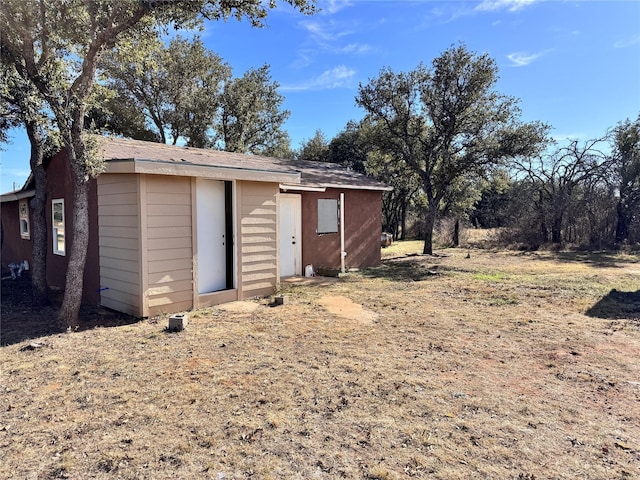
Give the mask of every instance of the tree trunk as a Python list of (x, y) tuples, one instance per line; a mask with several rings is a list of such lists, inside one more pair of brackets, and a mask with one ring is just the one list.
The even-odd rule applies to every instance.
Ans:
[(43, 163), (44, 149), (44, 141), (36, 124), (29, 122), (25, 122), (26, 129), (30, 142), (31, 149), (30, 158), (30, 165), (35, 185), (35, 194), (30, 203), (33, 217), (32, 234), (33, 245), (32, 250), (31, 278), (32, 284), (32, 306), (37, 307), (42, 307), (49, 304), (48, 293), (48, 285), (46, 275), (47, 270), (46, 265), (48, 243), (47, 242), (46, 206), (47, 192), (47, 178)]
[(66, 232), (73, 231), (73, 237), (70, 247), (70, 253), (66, 276), (65, 290), (62, 304), (59, 313), (59, 321), (69, 329), (75, 329), (79, 326), (78, 317), (82, 299), (83, 287), (83, 277), (88, 245), (89, 235), (88, 201), (89, 181), (76, 180), (74, 191), (72, 216), (73, 220), (72, 230), (66, 227)]
[(460, 243), (459, 239), (460, 233), (460, 225), (459, 219), (455, 219), (453, 238), (453, 243), (454, 247), (459, 247), (459, 243)]
[(432, 208), (428, 208), (426, 213), (425, 222), (425, 229), (424, 233), (425, 237), (425, 241), (423, 250), (423, 254), (429, 255), (433, 255), (433, 232), (437, 215), (437, 209)]
[(34, 221), (32, 227), (33, 240), (31, 273), (32, 283), (32, 303), (34, 307), (41, 307), (49, 304), (48, 294), (47, 271), (47, 257), (48, 241), (46, 217), (47, 181), (44, 167), (41, 162), (36, 168), (32, 169), (35, 182), (35, 194), (30, 203)]
[(401, 216), (401, 232), (400, 239), (402, 240), (406, 240), (407, 222), (407, 217), (408, 205), (406, 201), (403, 201), (402, 205)]
[(629, 229), (629, 216), (621, 201), (619, 201), (616, 209), (617, 213), (617, 220), (615, 238), (615, 243), (620, 244), (628, 239)]
[(539, 191), (539, 203), (540, 225), (540, 229), (541, 239), (542, 243), (548, 243), (548, 235), (546, 221), (546, 217), (544, 203), (544, 196), (542, 191)]
[(555, 214), (554, 217), (551, 228), (552, 230), (552, 243), (556, 244), (560, 244), (562, 241), (562, 216), (558, 214)]

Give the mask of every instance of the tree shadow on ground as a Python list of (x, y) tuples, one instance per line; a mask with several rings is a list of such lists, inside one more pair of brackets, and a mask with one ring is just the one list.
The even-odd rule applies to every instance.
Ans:
[[(23, 276), (14, 280), (10, 279), (2, 280), (0, 295), (1, 299), (0, 320), (0, 346), (6, 346), (46, 336), (65, 332), (66, 328), (59, 324), (57, 319), (59, 306), (61, 301), (61, 293), (50, 292), (51, 305), (41, 308), (36, 308), (32, 306), (31, 281), (29, 274), (23, 274)], [(79, 331), (87, 330), (99, 327), (113, 327), (137, 323), (139, 319), (122, 313), (109, 310), (99, 306), (83, 305), (79, 314)]]
[(385, 278), (396, 281), (420, 281), (436, 277), (443, 272), (443, 267), (436, 265), (428, 265), (426, 259), (430, 258), (429, 256), (415, 255), (414, 256), (402, 257), (384, 260), (381, 265), (363, 271), (363, 275), (367, 277), (380, 278)]
[(595, 252), (573, 251), (565, 251), (561, 252), (553, 252), (551, 256), (546, 257), (542, 256), (538, 257), (541, 260), (556, 260), (566, 262), (571, 262), (584, 263), (595, 267), (608, 268), (624, 268), (625, 264), (634, 263), (639, 263), (638, 256), (622, 256), (615, 252)]
[(633, 292), (625, 292), (612, 289), (607, 295), (600, 300), (593, 306), (587, 310), (586, 315), (597, 318), (608, 319), (629, 319), (640, 320), (640, 290)]

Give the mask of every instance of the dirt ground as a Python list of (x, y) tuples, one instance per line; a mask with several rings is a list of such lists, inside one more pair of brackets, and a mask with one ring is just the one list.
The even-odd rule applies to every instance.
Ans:
[[(168, 333), (166, 317), (136, 322), (107, 312), (86, 310), (81, 332), (63, 333), (50, 326), (56, 308), (31, 312), (27, 297), (19, 301), (19, 284), (3, 285), (0, 402), (0, 478), (242, 479), (246, 478), (463, 479), (640, 479), (640, 257), (631, 255), (444, 250), (437, 256), (405, 255), (414, 247), (405, 243), (387, 249), (382, 267), (348, 274), (330, 282), (320, 279), (282, 284), (287, 303), (274, 307), (270, 299), (255, 299), (189, 313), (185, 331)], [(95, 327), (105, 317), (114, 328)]]

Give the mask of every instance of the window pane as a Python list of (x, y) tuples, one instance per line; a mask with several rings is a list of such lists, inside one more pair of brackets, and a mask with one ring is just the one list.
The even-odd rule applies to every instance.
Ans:
[(318, 199), (318, 225), (317, 232), (318, 234), (327, 233), (338, 233), (338, 199)]
[(52, 200), (52, 212), (53, 234), (53, 254), (65, 255), (65, 229), (64, 206), (64, 200)]

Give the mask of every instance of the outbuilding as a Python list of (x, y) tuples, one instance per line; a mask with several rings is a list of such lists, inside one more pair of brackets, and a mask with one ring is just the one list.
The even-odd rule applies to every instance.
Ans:
[[(273, 293), (284, 276), (303, 275), (308, 264), (321, 273), (336, 273), (341, 270), (374, 266), (380, 263), (381, 203), (382, 193), (387, 187), (374, 180), (333, 164), (288, 161), (272, 158), (114, 138), (102, 138), (100, 144), (106, 163), (106, 171), (92, 182), (89, 197), (90, 240), (84, 279), (83, 301), (141, 317), (186, 310)], [(63, 150), (46, 161), (49, 183), (47, 217), (50, 246), (47, 261), (47, 278), (52, 287), (63, 288), (69, 248), (72, 244), (72, 177)], [(2, 267), (13, 261), (31, 260), (29, 197), (34, 195), (30, 179), (21, 190), (2, 195)]]

